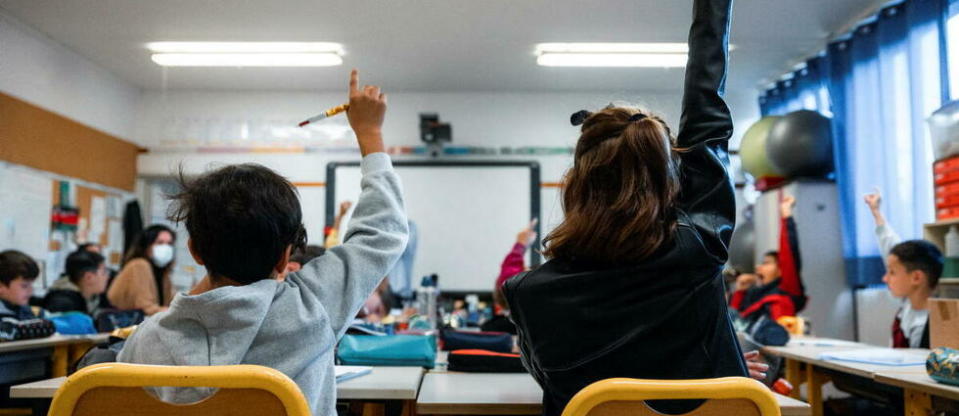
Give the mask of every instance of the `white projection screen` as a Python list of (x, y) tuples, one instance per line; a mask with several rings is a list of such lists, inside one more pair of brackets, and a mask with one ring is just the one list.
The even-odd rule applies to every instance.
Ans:
[[(540, 172), (537, 162), (519, 161), (394, 161), (394, 167), (402, 181), (408, 218), (415, 223), (418, 231), (417, 249), (413, 271), (413, 285), (417, 287), (422, 276), (436, 273), (439, 277), (440, 290), (450, 292), (486, 292), (491, 291), (502, 261), (515, 242), (516, 235), (540, 210)], [(360, 192), (360, 170), (357, 162), (332, 162), (327, 167), (326, 223), (331, 224), (340, 201), (348, 200), (356, 202)], [(527, 253), (526, 265), (534, 265), (540, 262), (540, 255)], [(343, 221), (341, 232), (345, 232), (350, 219), (348, 215)]]

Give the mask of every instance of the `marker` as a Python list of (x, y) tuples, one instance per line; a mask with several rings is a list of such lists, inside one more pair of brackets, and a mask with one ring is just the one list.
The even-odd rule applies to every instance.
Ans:
[(345, 104), (331, 108), (320, 114), (310, 118), (298, 124), (299, 127), (302, 127), (306, 125), (320, 120), (325, 119), (346, 111), (349, 109), (349, 104)]

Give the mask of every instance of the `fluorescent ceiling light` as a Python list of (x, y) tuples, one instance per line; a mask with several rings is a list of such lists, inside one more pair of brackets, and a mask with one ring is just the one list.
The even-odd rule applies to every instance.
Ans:
[(343, 46), (337, 43), (325, 42), (153, 42), (146, 45), (148, 49), (156, 53), (151, 56), (152, 61), (162, 66), (239, 67), (309, 67), (342, 65)]
[(150, 56), (153, 61), (162, 66), (179, 66), (212, 67), (220, 66), (233, 67), (305, 67), (334, 66), (342, 64), (342, 59), (338, 54), (332, 53), (160, 53)]
[[(536, 45), (537, 63), (542, 66), (595, 67), (682, 67), (687, 64), (689, 47), (687, 43), (541, 43)], [(730, 50), (735, 49), (730, 44)]]
[(541, 55), (545, 53), (665, 53), (686, 54), (688, 51), (688, 44), (684, 43), (543, 43), (536, 45), (536, 55)]
[(674, 54), (624, 53), (543, 53), (537, 59), (537, 63), (542, 66), (587, 67), (682, 67), (686, 65), (687, 59), (687, 54)]
[(343, 48), (341, 44), (329, 42), (153, 42), (146, 45), (150, 51), (160, 53), (330, 53), (343, 54)]

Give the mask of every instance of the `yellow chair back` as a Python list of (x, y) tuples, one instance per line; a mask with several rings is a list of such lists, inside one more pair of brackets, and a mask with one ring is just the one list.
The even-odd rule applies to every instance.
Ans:
[(621, 378), (607, 379), (591, 384), (576, 394), (563, 411), (562, 416), (577, 416), (662, 415), (647, 406), (646, 400), (662, 400), (705, 399), (703, 405), (686, 415), (708, 416), (721, 415), (754, 416), (780, 416), (780, 408), (774, 395), (761, 382), (743, 377), (726, 377), (728, 378), (685, 380), (648, 380)]
[[(173, 414), (187, 416), (243, 415), (264, 416), (271, 415), (310, 416), (310, 409), (298, 386), (288, 377), (279, 371), (266, 367), (251, 365), (213, 366), (161, 366), (117, 363), (106, 363), (87, 367), (70, 376), (54, 395), (48, 416), (90, 416), (107, 414), (117, 416), (156, 416)], [(167, 387), (206, 387), (220, 389), (211, 396), (199, 402), (190, 404), (172, 404), (161, 401), (143, 388), (160, 386)]]

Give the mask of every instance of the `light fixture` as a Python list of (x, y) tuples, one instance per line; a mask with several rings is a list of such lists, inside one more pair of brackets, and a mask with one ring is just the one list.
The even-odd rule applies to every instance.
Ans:
[(591, 67), (682, 67), (686, 65), (688, 58), (688, 44), (684, 43), (542, 43), (536, 45), (537, 64), (543, 66)]
[(541, 43), (536, 45), (537, 56), (546, 53), (651, 53), (684, 54), (688, 53), (688, 45), (685, 43), (579, 43)]
[(544, 53), (537, 58), (537, 63), (542, 66), (585, 67), (681, 67), (686, 66), (687, 58), (686, 54), (656, 54), (622, 53)]
[(216, 66), (239, 67), (302, 67), (333, 66), (342, 64), (343, 49), (341, 44), (325, 42), (155, 42), (147, 44), (147, 48), (156, 53), (150, 57), (156, 63), (163, 66), (192, 66), (211, 67)]

